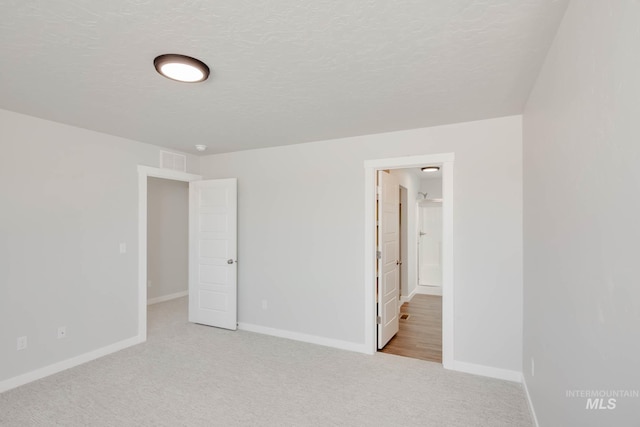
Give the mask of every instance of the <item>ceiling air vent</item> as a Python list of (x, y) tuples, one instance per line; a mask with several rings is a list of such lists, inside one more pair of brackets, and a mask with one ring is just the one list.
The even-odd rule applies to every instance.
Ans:
[(174, 170), (184, 172), (186, 172), (186, 157), (187, 156), (164, 151), (160, 151), (160, 167), (162, 168)]

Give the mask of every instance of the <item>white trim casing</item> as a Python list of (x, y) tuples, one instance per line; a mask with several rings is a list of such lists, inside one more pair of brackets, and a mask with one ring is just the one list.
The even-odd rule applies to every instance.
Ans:
[(289, 331), (240, 322), (238, 325), (238, 329), (240, 330), (268, 335), (298, 341), (355, 352), (369, 354), (368, 348), (364, 344), (360, 344), (339, 340)]
[(0, 382), (0, 393), (43, 378), (80, 365), (121, 350), (138, 344), (144, 341), (140, 336), (136, 336), (71, 358), (35, 370)]
[(192, 181), (201, 180), (203, 176), (169, 169), (165, 169), (147, 166), (139, 165), (138, 168), (138, 173), (144, 173), (148, 177), (153, 177), (188, 182)]
[(365, 236), (365, 305), (364, 309), (365, 345), (368, 355), (376, 352), (375, 305), (375, 239), (375, 174), (377, 170), (420, 167), (426, 164), (442, 164), (443, 178), (443, 251), (442, 258), (443, 270), (443, 366), (448, 369), (452, 369), (454, 358), (454, 347), (453, 256), (453, 166), (455, 158), (454, 153), (442, 153), (426, 155), (370, 160), (364, 162), (365, 174), (365, 216), (364, 220)]
[(147, 300), (147, 306), (159, 303), (164, 302), (183, 297), (188, 295), (188, 291), (180, 291), (182, 292), (178, 292), (150, 299)]
[(415, 292), (416, 294), (427, 295), (431, 295), (442, 296), (442, 287), (440, 286), (432, 286), (418, 285)]
[(416, 288), (408, 295), (410, 296), (401, 296), (400, 302), (403, 303), (410, 302), (417, 293), (417, 288)]
[(374, 354), (377, 350), (376, 335), (376, 316), (375, 307), (376, 303), (375, 294), (375, 261), (376, 257), (375, 234), (376, 188), (375, 190), (376, 180), (375, 178), (376, 170), (374, 166), (369, 166), (365, 161), (365, 203), (364, 210), (365, 214), (364, 229), (364, 245), (365, 253), (364, 255), (365, 267), (364, 293), (365, 297), (364, 317), (365, 339), (365, 346), (368, 354)]
[(498, 368), (470, 363), (457, 361), (453, 361), (448, 369), (471, 374), (499, 379), (519, 383), (522, 381), (522, 372), (516, 371)]
[(527, 397), (528, 406), (533, 420), (534, 422), (535, 427), (539, 427), (539, 423), (537, 418), (533, 404), (524, 374), (522, 376), (522, 382), (526, 397)]
[(443, 222), (442, 261), (442, 272), (443, 276), (442, 287), (442, 306), (443, 316), (442, 321), (443, 331), (443, 340), (442, 344), (443, 350), (443, 366), (448, 369), (454, 369), (449, 366), (455, 361), (454, 346), (454, 264), (453, 239), (453, 202), (454, 198), (453, 167), (453, 155), (451, 152), (451, 159), (443, 161), (443, 172), (442, 183), (443, 189), (442, 218)]
[(138, 170), (138, 277), (138, 336), (143, 343), (146, 339), (147, 333), (147, 185), (148, 177), (153, 177), (188, 182), (201, 180), (203, 176), (168, 169), (164, 169), (139, 165)]

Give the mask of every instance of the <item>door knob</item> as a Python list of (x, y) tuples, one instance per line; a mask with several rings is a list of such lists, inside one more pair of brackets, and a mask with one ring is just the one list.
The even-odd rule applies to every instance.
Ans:
[(232, 259), (228, 259), (227, 262), (227, 264), (234, 264), (232, 263), (237, 262)]

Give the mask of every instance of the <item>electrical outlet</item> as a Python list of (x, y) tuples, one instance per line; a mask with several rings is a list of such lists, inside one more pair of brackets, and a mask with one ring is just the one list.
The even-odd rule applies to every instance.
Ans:
[(268, 304), (267, 300), (262, 300), (262, 308), (263, 310), (267, 310), (268, 306)]
[(23, 350), (27, 348), (27, 336), (17, 337), (17, 349), (18, 351)]
[(127, 250), (126, 243), (120, 243), (119, 248), (120, 254), (123, 254), (127, 252)]
[(531, 361), (531, 375), (532, 377), (535, 376), (535, 366), (534, 359), (532, 356)]
[(66, 331), (66, 327), (62, 326), (58, 328), (57, 334), (57, 338), (60, 339), (65, 338), (67, 334)]

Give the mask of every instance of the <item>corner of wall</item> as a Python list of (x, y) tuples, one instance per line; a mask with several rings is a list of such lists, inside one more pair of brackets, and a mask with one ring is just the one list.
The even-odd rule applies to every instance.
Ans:
[(536, 414), (532, 399), (527, 385), (526, 378), (526, 377), (523, 373), (521, 381), (523, 388), (524, 389), (527, 400), (529, 410), (535, 427), (539, 427), (539, 423)]

